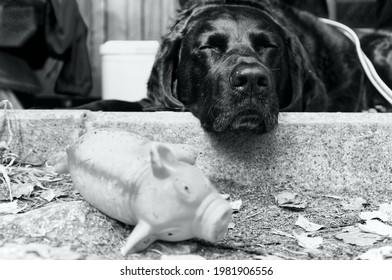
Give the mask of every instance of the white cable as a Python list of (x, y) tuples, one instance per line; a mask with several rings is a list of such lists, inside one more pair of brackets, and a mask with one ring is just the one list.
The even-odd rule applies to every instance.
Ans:
[(356, 50), (361, 64), (367, 76), (373, 85), (386, 100), (392, 105), (392, 91), (384, 82), (379, 76), (376, 71), (376, 70), (371, 62), (368, 58), (363, 52), (361, 48), (360, 41), (358, 37), (354, 31), (345, 25), (335, 21), (323, 18), (320, 18), (321, 21), (329, 25), (337, 27), (344, 34), (353, 41), (356, 47)]

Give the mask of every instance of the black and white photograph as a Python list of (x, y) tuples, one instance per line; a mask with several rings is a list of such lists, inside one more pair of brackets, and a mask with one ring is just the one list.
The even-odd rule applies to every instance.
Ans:
[(52, 279), (55, 272), (64, 277), (110, 279), (213, 279), (217, 278), (254, 279), (312, 279), (322, 277), (368, 279), (384, 275), (392, 255), (392, 1), (384, 0), (33, 0), (0, 0), (0, 275), (13, 279)]

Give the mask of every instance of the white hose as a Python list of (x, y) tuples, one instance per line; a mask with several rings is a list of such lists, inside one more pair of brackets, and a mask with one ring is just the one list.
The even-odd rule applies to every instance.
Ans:
[(323, 18), (320, 18), (321, 21), (329, 25), (333, 26), (337, 28), (344, 34), (353, 41), (356, 47), (356, 50), (361, 64), (367, 76), (373, 85), (384, 98), (392, 105), (392, 91), (384, 82), (379, 76), (376, 71), (376, 70), (371, 62), (368, 58), (363, 52), (361, 48), (360, 41), (356, 33), (351, 29), (345, 25), (335, 21)]

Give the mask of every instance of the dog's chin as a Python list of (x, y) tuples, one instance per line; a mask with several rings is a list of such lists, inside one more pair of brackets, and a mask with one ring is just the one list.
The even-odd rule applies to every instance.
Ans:
[(276, 126), (277, 122), (277, 116), (275, 120), (267, 120), (264, 118), (262, 113), (255, 111), (245, 111), (230, 115), (222, 115), (217, 117), (213, 122), (213, 126), (203, 126), (208, 130), (213, 132), (220, 133), (232, 131), (245, 132), (253, 132), (259, 134), (267, 132), (271, 130)]
[(258, 115), (254, 114), (244, 114), (246, 115), (241, 115), (234, 118), (233, 122), (229, 126), (231, 130), (238, 131), (250, 131), (258, 133), (262, 133), (266, 132), (266, 127), (264, 121)]

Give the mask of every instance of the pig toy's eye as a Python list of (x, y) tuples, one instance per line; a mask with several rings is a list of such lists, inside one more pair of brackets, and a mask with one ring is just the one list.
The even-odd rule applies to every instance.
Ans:
[(187, 195), (190, 195), (192, 193), (191, 190), (190, 186), (186, 184), (182, 183), (184, 182), (178, 182), (180, 183), (179, 188), (181, 188), (183, 193)]
[(185, 200), (191, 202), (194, 198), (194, 196), (190, 185), (185, 182), (181, 180), (177, 179), (174, 184), (179, 196)]

